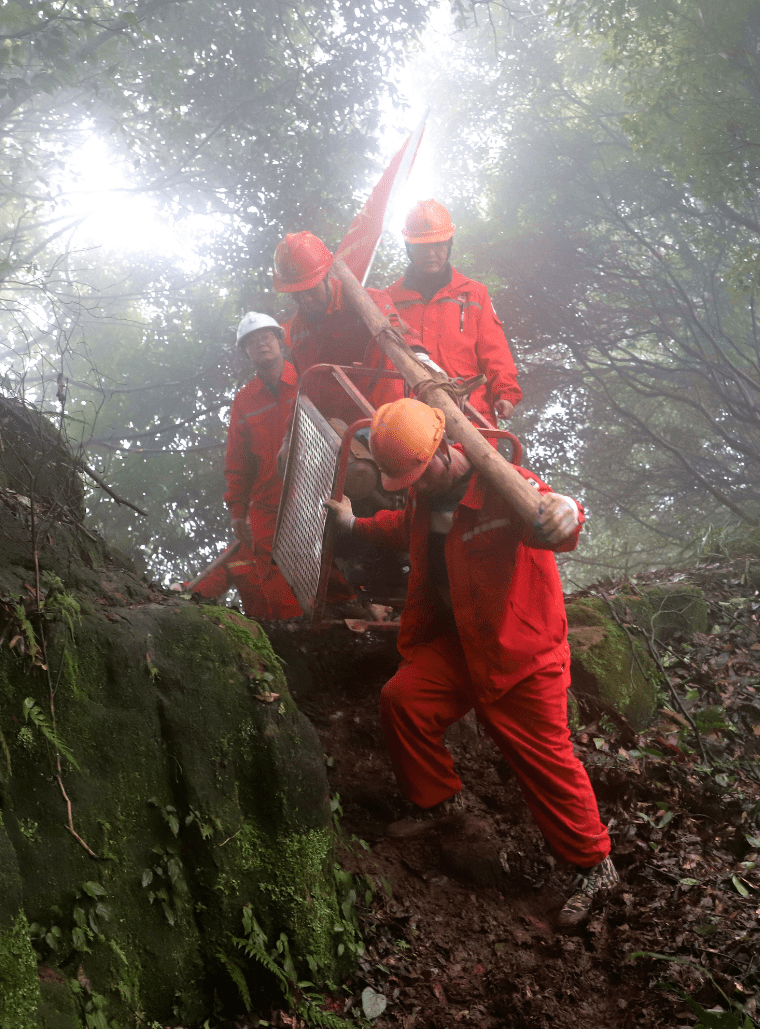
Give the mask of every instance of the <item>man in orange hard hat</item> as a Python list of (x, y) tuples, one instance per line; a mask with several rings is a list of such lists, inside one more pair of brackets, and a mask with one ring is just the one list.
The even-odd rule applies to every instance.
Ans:
[(594, 901), (619, 880), (609, 856), (611, 843), (585, 770), (573, 751), (566, 717), (570, 662), (563, 593), (553, 553), (575, 549), (584, 514), (575, 500), (555, 494), (529, 470), (516, 469), (542, 496), (535, 524), (525, 524), (496, 489), (478, 475), (461, 450), (446, 443), (444, 413), (410, 398), (378, 408), (370, 431), (370, 447), (387, 489), (411, 488), (404, 511), (380, 511), (372, 518), (354, 518), (349, 500), (326, 502), (335, 514), (339, 531), (410, 553), (408, 598), (401, 618), (398, 647), (404, 662), (381, 693), (381, 713), (385, 739), (399, 784), (416, 807), (415, 816), (389, 826), (389, 835), (405, 837), (427, 830), (439, 819), (453, 819), (462, 807), (462, 784), (442, 739), (445, 729), (474, 708), (476, 715), (513, 770), (536, 822), (555, 852), (579, 869), (574, 890), (559, 914), (559, 924), (567, 929), (586, 919)]
[[(284, 359), (281, 346), (285, 334), (280, 325), (270, 316), (256, 312), (247, 312), (237, 328), (237, 347), (247, 355), (256, 374), (236, 395), (233, 401), (228, 432), (225, 471), (227, 490), (224, 498), (230, 512), (232, 531), (243, 545), (226, 568), (219, 569), (211, 582), (202, 581), (194, 592), (211, 597), (211, 590), (222, 584), (222, 575), (234, 580), (229, 584), (237, 587), (246, 615), (256, 619), (277, 620), (301, 616), (302, 610), (281, 572), (272, 559), (272, 548), (282, 484), (276, 468), (277, 456), (297, 392), (297, 377), (294, 367)], [(331, 580), (330, 603), (340, 603), (353, 596), (353, 591), (336, 571)]]
[[(333, 257), (323, 241), (308, 231), (286, 235), (275, 250), (273, 282), (276, 290), (292, 294), (298, 309), (290, 324), (287, 342), (299, 377), (315, 364), (325, 363), (349, 366), (358, 363), (377, 371), (394, 369), (360, 318), (345, 301), (340, 281), (330, 274)], [(342, 418), (348, 425), (362, 415), (342, 388), (330, 377), (325, 376), (312, 386), (309, 395), (324, 416)], [(404, 395), (402, 380), (379, 377), (374, 375), (355, 377), (355, 384), (375, 407)], [(371, 289), (367, 291), (382, 313), (398, 326), (400, 322), (393, 304), (381, 291)]]
[(434, 361), (451, 377), (469, 378), (485, 373), (488, 382), (471, 393), (470, 403), (494, 425), (497, 418), (509, 419), (522, 396), (515, 365), (501, 323), (495, 314), (486, 286), (463, 275), (451, 266), (450, 257), (455, 227), (446, 208), (434, 199), (419, 202), (411, 211), (402, 230), (410, 263), (403, 277), (387, 288), (385, 292), (407, 324), (419, 334), (422, 346)]

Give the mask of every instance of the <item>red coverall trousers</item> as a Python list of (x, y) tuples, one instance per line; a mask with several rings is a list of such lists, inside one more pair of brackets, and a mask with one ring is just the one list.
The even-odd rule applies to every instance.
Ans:
[(446, 729), (474, 708), (477, 718), (513, 770), (531, 812), (548, 843), (562, 859), (585, 869), (603, 860), (610, 852), (609, 835), (600, 820), (596, 799), (584, 767), (573, 752), (567, 721), (569, 670), (560, 665), (542, 669), (511, 688), (494, 703), (479, 702), (458, 637), (445, 636), (416, 648), (411, 662), (403, 663), (394, 677), (382, 688), (380, 708), (385, 738), (398, 781), (414, 803), (427, 809), (460, 791), (463, 784), (454, 770), (453, 758), (441, 740)]

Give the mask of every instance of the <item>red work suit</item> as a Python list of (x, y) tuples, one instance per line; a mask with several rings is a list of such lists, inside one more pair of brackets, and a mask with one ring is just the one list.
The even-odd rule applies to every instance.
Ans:
[[(332, 293), (327, 312), (319, 325), (313, 325), (299, 310), (288, 325), (286, 342), (290, 349), (292, 359), (300, 378), (312, 365), (324, 363), (348, 366), (358, 362), (365, 367), (395, 371), (359, 317), (344, 300), (341, 281), (330, 277), (329, 282)], [(337, 417), (350, 424), (363, 415), (339, 385), (330, 377), (321, 374), (318, 379), (313, 379), (306, 389), (307, 394), (326, 418)], [(373, 383), (374, 376), (365, 375), (360, 377), (352, 376), (352, 381), (375, 408), (402, 397), (404, 393), (403, 379), (380, 378)], [(366, 290), (383, 314), (391, 320), (392, 324), (399, 325), (398, 316), (392, 303), (378, 289)]]
[(224, 498), (233, 519), (249, 516), (253, 540), (253, 551), (243, 546), (235, 558), (250, 560), (250, 571), (244, 580), (236, 581), (246, 615), (255, 618), (274, 620), (300, 616), (301, 608), (281, 572), (272, 561), (271, 552), (282, 485), (276, 469), (276, 458), (297, 393), (297, 377), (292, 365), (286, 361), (276, 397), (257, 375), (235, 395), (232, 407), (228, 432), (225, 471), (227, 489)]
[(436, 363), (452, 378), (461, 377), (466, 379), (483, 373), (488, 381), (470, 395), (470, 403), (489, 420), (496, 424), (494, 401), (503, 398), (515, 406), (523, 396), (517, 381), (517, 371), (500, 321), (495, 313), (486, 287), (453, 269), (451, 281), (436, 292), (428, 303), (416, 289), (410, 288), (406, 277), (399, 279), (384, 291), (406, 323), (419, 334), (422, 346)]
[[(402, 615), (398, 645), (403, 661), (396, 675), (386, 684), (381, 695), (381, 713), (386, 741), (399, 783), (415, 804), (427, 809), (457, 793), (462, 785), (442, 740), (444, 730), (474, 707), (477, 717), (513, 769), (533, 815), (546, 839), (563, 858), (584, 868), (605, 859), (611, 847), (588, 777), (572, 748), (567, 721), (567, 692), (570, 660), (563, 593), (553, 554), (513, 512), (493, 488), (475, 476), (454, 514), (444, 551), (453, 616), (448, 615), (428, 574), (429, 507), (412, 489), (404, 512), (379, 511), (372, 519), (356, 519), (353, 532), (360, 537), (409, 552), (411, 568), (407, 603)], [(516, 469), (543, 494), (552, 490), (523, 468)], [(577, 545), (577, 534), (552, 550), (569, 551)]]

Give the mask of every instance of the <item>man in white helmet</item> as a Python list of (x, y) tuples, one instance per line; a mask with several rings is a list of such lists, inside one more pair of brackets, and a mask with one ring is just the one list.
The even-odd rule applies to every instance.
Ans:
[[(247, 616), (258, 619), (275, 620), (301, 616), (301, 608), (278, 567), (273, 562), (271, 554), (282, 484), (277, 471), (276, 459), (298, 390), (297, 375), (292, 365), (284, 359), (281, 347), (285, 332), (272, 317), (256, 312), (247, 312), (237, 328), (237, 346), (248, 356), (256, 374), (235, 396), (231, 411), (225, 466), (227, 489), (224, 499), (229, 509), (233, 534), (244, 544), (235, 557), (237, 563), (248, 560), (251, 566), (244, 582), (235, 580)], [(331, 579), (331, 602), (339, 603), (353, 596), (351, 588), (336, 574)]]
[(250, 617), (273, 620), (300, 616), (301, 608), (277, 566), (272, 562), (271, 551), (282, 484), (276, 470), (276, 457), (297, 393), (297, 375), (292, 365), (284, 359), (281, 347), (284, 332), (276, 320), (265, 314), (248, 311), (237, 328), (237, 345), (248, 357), (256, 374), (235, 396), (231, 411), (225, 466), (227, 489), (224, 499), (229, 509), (233, 534), (242, 542), (245, 553), (238, 552), (237, 559), (249, 559), (251, 567), (244, 585), (236, 581), (246, 615)]

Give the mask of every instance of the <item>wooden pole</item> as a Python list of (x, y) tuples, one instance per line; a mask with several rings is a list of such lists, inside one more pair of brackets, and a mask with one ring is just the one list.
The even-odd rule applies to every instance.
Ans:
[(241, 546), (241, 541), (237, 540), (229, 547), (219, 555), (190, 581), (189, 581), (183, 592), (191, 591), (206, 577), (234, 556)]
[(443, 411), (446, 419), (446, 430), (449, 437), (462, 445), (466, 456), (474, 466), (497, 490), (526, 523), (534, 524), (540, 504), (540, 495), (488, 442), (460, 410), (456, 402), (441, 385), (450, 382), (445, 374), (435, 372), (421, 362), (373, 301), (343, 261), (338, 259), (333, 262), (332, 274), (342, 283), (346, 299), (351, 304), (394, 367), (401, 373), (420, 400)]

